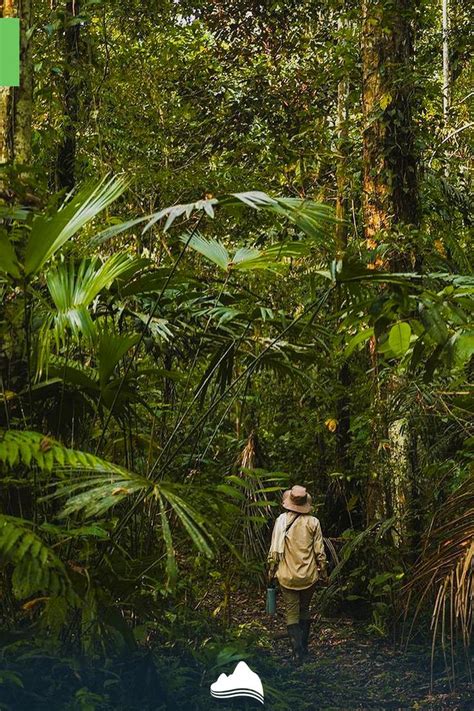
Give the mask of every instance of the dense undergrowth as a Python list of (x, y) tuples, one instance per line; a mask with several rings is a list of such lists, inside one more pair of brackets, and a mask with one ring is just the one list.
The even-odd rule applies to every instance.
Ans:
[[(448, 33), (438, 7), (426, 2), (298, 3), (118, 2), (3, 2), (1, 12), (21, 15), (22, 86), (0, 88), (0, 703), (7, 709), (207, 708), (209, 680), (244, 656), (265, 675), (272, 709), (299, 708), (302, 678), (291, 672), (284, 650), (261, 611), (269, 535), (284, 489), (297, 482), (308, 487), (324, 534), (331, 575), (315, 606), (319, 629), (328, 631), (313, 642), (316, 656), (307, 669), (311, 708), (399, 708), (428, 706), (430, 683), (438, 695), (464, 693), (470, 676), (474, 545), (472, 201), (470, 187), (469, 50), (470, 8), (459, 0), (447, 11), (452, 23)], [(464, 698), (448, 697), (445, 708), (463, 708)], [(439, 81), (441, 46), (450, 66)], [(390, 656), (407, 644), (406, 661)], [(366, 668), (350, 661), (366, 652)], [(340, 665), (342, 682), (330, 666)], [(417, 653), (424, 664), (410, 666)]]

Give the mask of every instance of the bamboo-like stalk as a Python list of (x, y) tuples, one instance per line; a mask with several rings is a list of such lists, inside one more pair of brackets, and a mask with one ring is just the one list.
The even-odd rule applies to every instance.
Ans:
[(443, 114), (445, 121), (447, 121), (451, 102), (450, 67), (449, 44), (450, 23), (449, 8), (449, 0), (442, 0), (442, 92)]

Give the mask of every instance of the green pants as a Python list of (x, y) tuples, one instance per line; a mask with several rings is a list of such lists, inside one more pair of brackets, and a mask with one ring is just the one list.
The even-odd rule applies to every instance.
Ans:
[(316, 588), (316, 582), (311, 587), (301, 590), (288, 589), (280, 585), (286, 612), (286, 621), (287, 625), (298, 624), (300, 620), (305, 620), (310, 619), (310, 603)]

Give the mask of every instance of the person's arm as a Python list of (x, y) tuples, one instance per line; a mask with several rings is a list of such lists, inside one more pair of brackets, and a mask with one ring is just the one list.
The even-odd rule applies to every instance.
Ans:
[(323, 539), (321, 527), (319, 522), (316, 518), (316, 527), (314, 535), (313, 544), (313, 548), (318, 568), (320, 573), (320, 577), (324, 580), (327, 580), (328, 575), (327, 572), (327, 560), (325, 552)]
[(269, 558), (267, 562), (267, 579), (270, 584), (275, 579), (278, 566), (278, 562), (271, 558)]
[(274, 541), (276, 533), (276, 529), (277, 523), (275, 522), (272, 533), (272, 537), (269, 551), (267, 557), (267, 577), (270, 582), (275, 576), (276, 570), (278, 566), (278, 560), (274, 553)]

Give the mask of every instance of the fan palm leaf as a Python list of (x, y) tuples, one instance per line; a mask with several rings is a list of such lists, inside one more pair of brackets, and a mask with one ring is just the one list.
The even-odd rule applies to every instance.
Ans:
[(37, 372), (40, 376), (48, 360), (51, 339), (58, 350), (67, 343), (70, 337), (77, 340), (82, 336), (92, 343), (96, 337), (96, 328), (89, 309), (95, 298), (123, 273), (129, 271), (132, 260), (126, 253), (116, 253), (104, 261), (84, 259), (77, 264), (73, 261), (61, 264), (47, 273), (46, 281), (52, 303), (43, 302), (47, 310), (39, 336), (39, 346)]
[(223, 244), (212, 238), (206, 238), (196, 232), (192, 237), (185, 235), (181, 237), (181, 241), (189, 244), (190, 247), (204, 256), (209, 260), (213, 262), (225, 270), (227, 269), (230, 261), (228, 252)]
[(43, 500), (62, 498), (65, 502), (60, 516), (66, 519), (72, 515), (81, 515), (88, 519), (94, 519), (105, 514), (116, 505), (133, 500), (135, 505), (152, 500), (158, 502), (162, 524), (161, 531), (167, 558), (168, 581), (170, 585), (176, 580), (176, 561), (169, 517), (173, 516), (182, 526), (195, 548), (206, 557), (212, 557), (216, 545), (215, 536), (222, 537), (212, 521), (199, 512), (197, 508), (188, 502), (193, 498), (188, 489), (185, 496), (181, 494), (182, 487), (171, 482), (163, 481), (157, 483), (146, 477), (114, 465), (113, 471), (106, 473), (79, 474), (58, 482), (53, 493), (43, 497)]
[(300, 258), (308, 255), (312, 247), (311, 243), (303, 241), (295, 241), (279, 243), (262, 250), (252, 247), (243, 247), (238, 249), (232, 258), (223, 244), (213, 238), (206, 238), (195, 232), (192, 237), (184, 235), (179, 238), (192, 249), (227, 272), (232, 271), (278, 270), (285, 266), (284, 260), (290, 258)]
[(62, 206), (52, 214), (44, 214), (36, 216), (33, 221), (25, 252), (24, 271), (27, 276), (37, 273), (50, 258), (73, 236), (121, 195), (127, 187), (127, 180), (123, 177), (114, 177), (109, 179), (104, 179), (96, 185), (87, 185), (78, 192), (69, 202)]
[(97, 354), (99, 381), (103, 388), (109, 380), (118, 364), (126, 353), (136, 344), (139, 339), (138, 333), (130, 336), (126, 335), (118, 334), (108, 330), (103, 330), (100, 334), (98, 339)]
[[(434, 603), (431, 624), (433, 635), (433, 656), (438, 639), (445, 650), (448, 633), (453, 639), (457, 628), (460, 633), (466, 652), (469, 648), (471, 639), (473, 622), (474, 580), (474, 476), (471, 475), (447, 500), (439, 510), (425, 536), (424, 552), (415, 567), (412, 578), (406, 587), (410, 604), (414, 597), (417, 602), (413, 624), (428, 596), (434, 596)], [(454, 662), (452, 658), (452, 668), (454, 676)], [(443, 622), (448, 619), (448, 626)]]

